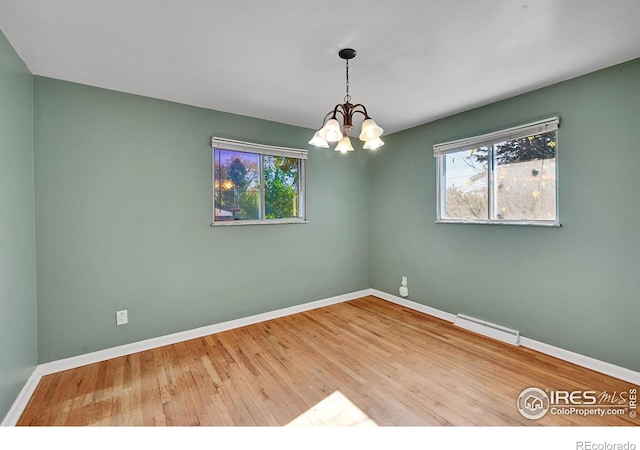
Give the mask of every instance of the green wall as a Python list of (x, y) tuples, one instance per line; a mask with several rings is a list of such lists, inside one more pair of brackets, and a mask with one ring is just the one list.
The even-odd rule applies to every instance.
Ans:
[[(637, 323), (640, 316), (640, 219), (638, 174), (640, 131), (640, 59), (386, 137), (387, 145), (376, 152), (356, 152), (345, 157), (330, 150), (310, 149), (307, 170), (308, 224), (211, 228), (211, 152), (209, 139), (213, 135), (296, 148), (308, 140), (312, 130), (33, 76), (0, 34), (0, 361), (0, 418), (8, 410), (37, 362), (46, 362), (372, 287), (395, 295), (402, 275), (409, 276), (410, 299), (453, 313), (468, 314), (520, 330), (526, 337), (640, 371)], [(525, 123), (559, 114), (560, 228), (447, 224), (435, 224), (435, 165), (432, 144)], [(129, 325), (115, 327), (115, 310), (129, 309)]]
[[(329, 150), (310, 149), (307, 167), (307, 224), (212, 227), (211, 135), (289, 147), (305, 147), (312, 130), (43, 78), (35, 77), (35, 167), (39, 353), (41, 363), (360, 290), (369, 287), (368, 224), (368, 168), (366, 154), (341, 155)], [(129, 325), (115, 327), (115, 311), (129, 310)]]
[(0, 31), (0, 419), (5, 416), (36, 365), (37, 359), (36, 299), (34, 229), (33, 146), (33, 77)]
[[(410, 299), (452, 313), (462, 313), (520, 330), (524, 336), (634, 370), (640, 370), (640, 185), (640, 59), (408, 130), (388, 137), (386, 146), (371, 159), (371, 228), (372, 286), (395, 295), (402, 275), (408, 276)], [(436, 168), (432, 148), (433, 144), (517, 125), (556, 115), (561, 117), (558, 160), (561, 228), (457, 224), (436, 224)]]

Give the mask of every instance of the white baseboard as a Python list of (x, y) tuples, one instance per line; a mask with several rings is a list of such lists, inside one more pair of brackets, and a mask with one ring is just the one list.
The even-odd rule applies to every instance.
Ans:
[(456, 315), (419, 303), (374, 289), (369, 289), (370, 293), (369, 295), (373, 295), (396, 304), (436, 317), (449, 322), (453, 323), (456, 317)]
[(36, 366), (28, 379), (5, 417), (0, 425), (1, 427), (10, 426), (15, 426), (21, 415), (35, 391), (42, 376), (42, 374), (39, 370), (39, 366)]
[(351, 300), (369, 295), (369, 289), (351, 293), (268, 312), (185, 331), (149, 339), (90, 353), (42, 364), (39, 367), (44, 375), (58, 372), (110, 359), (181, 342), (221, 332), (278, 318)]
[[(456, 315), (419, 303), (374, 289), (367, 289), (359, 291), (251, 316), (137, 342), (38, 365), (29, 378), (0, 426), (15, 426), (42, 377), (46, 375), (118, 357), (213, 334), (335, 304), (371, 295), (452, 323), (454, 322)], [(640, 386), (640, 372), (634, 371), (527, 338), (521, 336), (520, 341), (521, 345), (568, 362), (635, 384)]]
[(520, 344), (525, 347), (589, 369), (617, 378), (640, 386), (640, 372), (635, 371), (580, 354), (573, 352), (525, 337), (520, 337)]
[[(635, 384), (640, 386), (640, 372), (635, 371), (580, 354), (528, 338), (520, 336), (520, 345), (556, 358)], [(372, 295), (376, 296), (389, 301), (439, 318), (453, 323), (457, 315), (449, 313), (411, 301), (402, 298), (397, 296), (373, 289), (370, 289)]]
[(35, 390), (41, 378), (46, 375), (143, 351), (209, 335), (286, 316), (356, 299), (371, 294), (370, 289), (363, 290), (264, 313), (185, 331), (132, 343), (103, 350), (41, 364), (37, 366), (21, 391), (16, 400), (0, 425), (14, 427)]

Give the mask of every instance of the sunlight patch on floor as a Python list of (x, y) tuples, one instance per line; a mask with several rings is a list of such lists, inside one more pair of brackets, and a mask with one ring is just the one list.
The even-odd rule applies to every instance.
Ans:
[(330, 395), (299, 416), (286, 426), (376, 426), (378, 425), (338, 390)]

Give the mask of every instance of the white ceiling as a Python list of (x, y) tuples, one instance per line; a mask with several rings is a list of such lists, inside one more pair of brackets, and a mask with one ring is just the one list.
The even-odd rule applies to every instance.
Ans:
[(359, 55), (349, 64), (352, 101), (363, 104), (387, 134), (635, 58), (640, 57), (640, 0), (268, 0), (0, 0), (0, 27), (33, 74), (317, 129), (326, 113), (344, 98), (344, 62), (336, 54), (341, 47), (354, 47)]

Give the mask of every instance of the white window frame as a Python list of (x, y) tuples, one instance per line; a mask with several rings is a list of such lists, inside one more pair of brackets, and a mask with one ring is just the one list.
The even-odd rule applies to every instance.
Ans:
[[(216, 220), (215, 213), (215, 195), (213, 195), (212, 202), (213, 207), (212, 212), (212, 226), (231, 226), (277, 224), (306, 223), (306, 170), (307, 150), (266, 145), (240, 141), (218, 137), (211, 137), (212, 153), (212, 188), (214, 189), (216, 181), (215, 158), (215, 150), (232, 150), (261, 155), (279, 156), (298, 159), (300, 163), (299, 166), (298, 183), (299, 197), (299, 217), (272, 219), (246, 220), (225, 220), (227, 221)], [(260, 217), (264, 217), (264, 174), (262, 168), (262, 159), (260, 159), (260, 189), (259, 187), (261, 208)]]
[[(460, 223), (483, 224), (516, 225), (560, 227), (559, 212), (558, 175), (558, 140), (559, 116), (546, 119), (490, 133), (437, 144), (433, 146), (434, 156), (437, 160), (437, 218), (436, 223)], [(443, 164), (446, 155), (467, 149), (477, 147), (487, 146), (491, 148), (494, 144), (538, 134), (548, 133), (556, 130), (555, 165), (555, 179), (556, 183), (555, 196), (555, 220), (538, 220), (494, 219), (494, 201), (493, 196), (494, 166), (493, 157), (488, 158), (488, 185), (487, 189), (488, 195), (488, 219), (462, 219), (450, 218), (442, 216), (446, 192), (444, 186), (446, 182)]]

